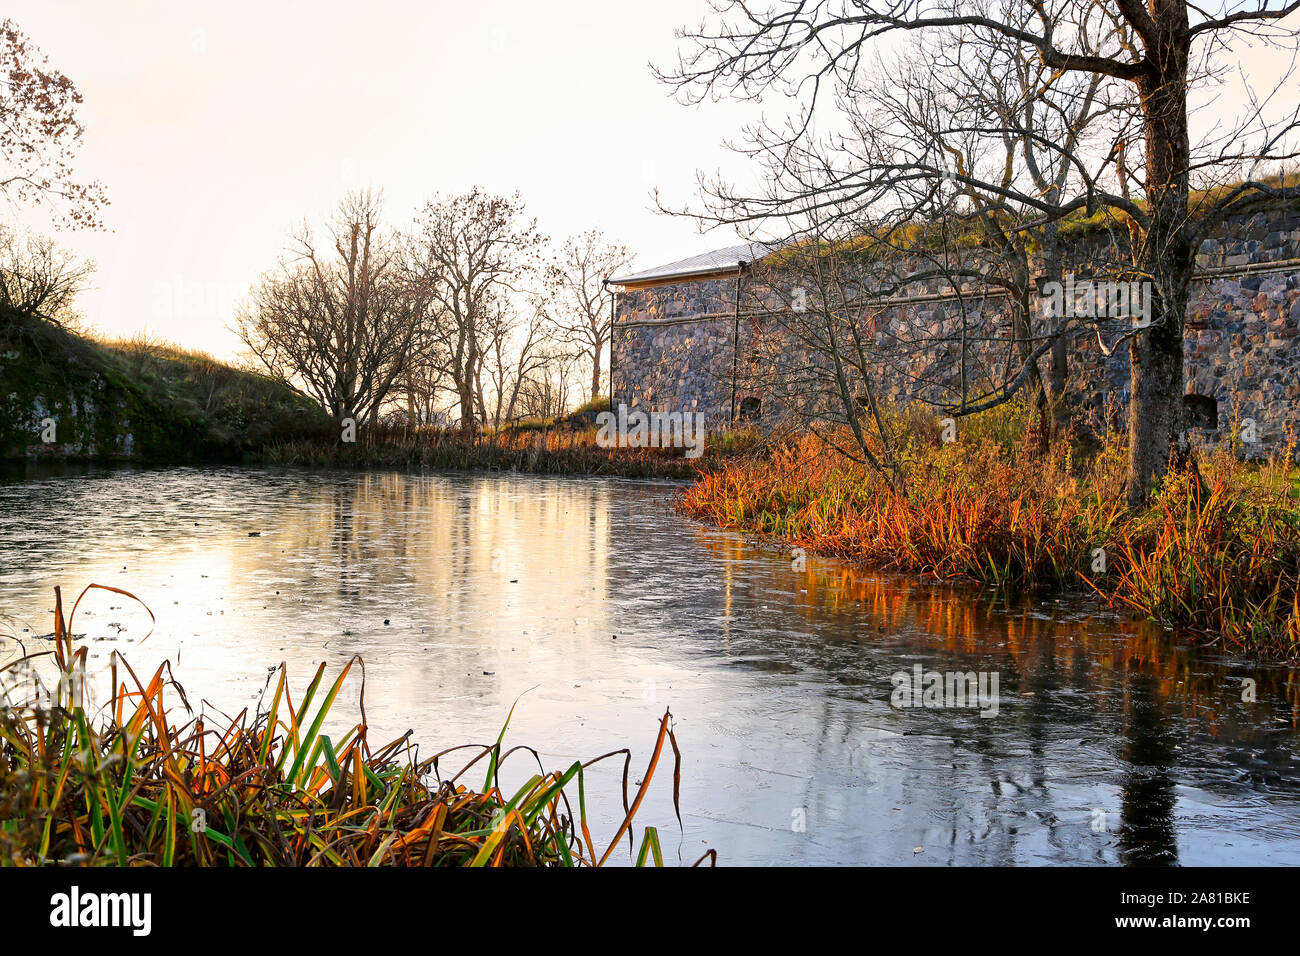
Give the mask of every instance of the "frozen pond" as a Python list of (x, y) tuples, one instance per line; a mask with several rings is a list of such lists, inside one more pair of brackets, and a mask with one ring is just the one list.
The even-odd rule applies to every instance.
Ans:
[[(633, 748), (633, 781), (641, 778), (660, 716), (670, 706), (683, 754), (681, 833), (671, 809), (671, 753), (637, 822), (657, 824), (668, 857), (688, 863), (715, 847), (721, 864), (1300, 864), (1300, 694), (1290, 671), (1185, 647), (1151, 627), (1124, 621), (1084, 598), (1000, 604), (978, 591), (890, 576), (865, 576), (810, 558), (804, 567), (734, 534), (703, 528), (670, 512), (673, 485), (598, 479), (176, 468), (27, 477), (0, 483), (0, 632), (37, 651), (48, 646), (55, 584), (68, 602), (91, 581), (130, 589), (158, 615), (152, 637), (147, 614), (115, 594), (91, 592), (73, 624), (99, 663), (118, 648), (141, 674), (169, 657), (193, 705), (231, 713), (256, 704), (271, 667), (285, 660), (299, 688), (322, 660), (337, 668), (357, 653), (366, 661), (366, 713), (376, 746), (412, 729), (425, 754), (455, 744), (493, 740), (518, 697), (507, 741), (535, 746), (549, 770), (625, 746)], [(919, 672), (997, 675), (996, 715), (971, 707), (891, 707), (897, 674), (913, 675)], [(601, 844), (621, 816), (617, 766), (611, 761), (587, 790)]]

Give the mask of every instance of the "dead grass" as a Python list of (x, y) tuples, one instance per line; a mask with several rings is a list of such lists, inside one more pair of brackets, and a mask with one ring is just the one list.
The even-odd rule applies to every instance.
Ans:
[(1152, 619), (1190, 631), (1198, 637), (1284, 659), (1300, 659), (1300, 514), (1295, 471), (1283, 458), (1265, 465), (1243, 464), (1225, 447), (1200, 459), (1200, 483), (1186, 475), (1168, 480), (1146, 507), (1133, 513), (1124, 506), (1123, 455), (1117, 437), (1082, 461), (1064, 443), (1040, 458), (1025, 453), (1022, 411), (1010, 410), (983, 419), (962, 419), (960, 441), (940, 444), (933, 426), (911, 430), (904, 447), (906, 494), (893, 493), (878, 477), (812, 438), (794, 440), (768, 454), (738, 460), (705, 474), (678, 498), (683, 513), (722, 526), (776, 536), (792, 545), (880, 569), (972, 580), (1008, 590), (1031, 588), (1085, 589)]

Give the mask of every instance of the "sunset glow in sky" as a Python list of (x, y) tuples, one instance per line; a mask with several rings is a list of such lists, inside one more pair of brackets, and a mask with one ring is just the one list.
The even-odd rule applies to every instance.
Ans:
[[(438, 191), (458, 192), (476, 185), (496, 192), (520, 191), (543, 231), (555, 239), (596, 226), (634, 249), (642, 266), (668, 261), (735, 241), (731, 234), (699, 235), (693, 223), (653, 212), (651, 192), (657, 186), (678, 204), (693, 196), (696, 169), (742, 168), (720, 144), (749, 114), (732, 104), (683, 107), (651, 76), (648, 61), (667, 62), (675, 52), (674, 30), (705, 15), (702, 0), (665, 0), (637, 4), (574, 0), (551, 4), (496, 1), (472, 4), (392, 2), (344, 3), (103, 3), (17, 0), (4, 11), (82, 91), (85, 132), (77, 173), (104, 182), (111, 201), (105, 234), (61, 233), (58, 240), (97, 261), (98, 274), (80, 306), (90, 326), (114, 337), (147, 328), (169, 340), (229, 358), (240, 346), (230, 330), (233, 303), (284, 249), (286, 233), (305, 216), (317, 222), (351, 186), (381, 187), (390, 223), (405, 226), (416, 207)], [(40, 215), (8, 207), (3, 214), (45, 228)]]
[[(487, 0), (472, 4), (405, 0), (195, 3), (11, 0), (5, 11), (79, 88), (86, 99), (80, 114), (86, 130), (77, 173), (104, 182), (111, 202), (105, 233), (62, 233), (58, 240), (97, 263), (98, 273), (80, 305), (89, 327), (113, 337), (143, 331), (229, 359), (241, 351), (231, 327), (235, 303), (284, 250), (287, 233), (305, 217), (317, 224), (350, 187), (382, 188), (390, 224), (406, 227), (415, 209), (437, 192), (456, 193), (477, 186), (499, 193), (519, 191), (544, 232), (557, 241), (594, 226), (633, 249), (641, 268), (679, 259), (738, 241), (729, 230), (700, 235), (694, 222), (654, 211), (652, 190), (678, 208), (695, 197), (697, 170), (752, 183), (752, 169), (722, 144), (759, 115), (757, 107), (729, 103), (683, 106), (651, 74), (649, 62), (670, 65), (679, 46), (673, 31), (710, 16), (706, 0), (640, 2)], [(1263, 89), (1289, 57), (1257, 47), (1249, 51), (1248, 70)], [(1228, 115), (1242, 100), (1229, 90), (1201, 118)], [(48, 229), (38, 211), (8, 207), (0, 215)], [(762, 108), (776, 116), (792, 109), (790, 102), (767, 102)]]

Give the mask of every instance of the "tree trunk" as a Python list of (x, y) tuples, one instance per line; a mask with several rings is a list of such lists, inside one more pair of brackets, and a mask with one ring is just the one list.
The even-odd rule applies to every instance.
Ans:
[(1142, 505), (1172, 464), (1179, 467), (1188, 460), (1182, 398), (1184, 388), (1183, 325), (1193, 262), (1187, 219), (1190, 141), (1186, 108), (1186, 90), (1189, 40), (1186, 5), (1174, 0), (1155, 0), (1152, 5), (1159, 41), (1148, 53), (1150, 71), (1138, 81), (1144, 120), (1150, 221), (1137, 260), (1143, 279), (1153, 280), (1150, 325), (1138, 333), (1130, 343), (1131, 387), (1129, 406), (1129, 467), (1127, 501), (1132, 508)]
[(458, 392), (460, 415), (460, 428), (463, 433), (470, 434), (475, 431), (475, 400), (474, 391), (468, 379), (464, 379), (459, 385)]
[[(1068, 323), (1066, 315), (1052, 317), (1049, 332), (1056, 335), (1051, 348), (1048, 365), (1047, 387), (1052, 437), (1058, 437), (1068, 433), (1072, 420), (1071, 404), (1065, 399), (1068, 379), (1068, 338), (1064, 331)], [(1042, 272), (1042, 281), (1063, 284), (1063, 264), (1056, 222), (1045, 226), (1043, 237)]]
[(1027, 384), (1031, 409), (1026, 442), (1032, 454), (1044, 454), (1048, 450), (1050, 434), (1049, 422), (1050, 418), (1048, 400), (1036, 360), (1031, 360), (1032, 347), (1034, 295), (1030, 266), (1022, 248), (1018, 247), (1012, 251), (1015, 263), (1013, 277), (1017, 302), (1012, 308), (1013, 334), (1021, 360), (1031, 368)]

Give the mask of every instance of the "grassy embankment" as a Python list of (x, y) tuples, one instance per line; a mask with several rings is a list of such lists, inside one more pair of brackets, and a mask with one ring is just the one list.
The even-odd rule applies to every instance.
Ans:
[[(664, 864), (656, 828), (646, 827), (636, 842), (631, 828), (667, 743), (674, 753), (674, 807), (681, 761), (668, 713), (662, 718), (648, 765), (628, 799), (632, 753), (624, 749), (556, 771), (544, 771), (530, 747), (503, 748), (504, 727), (494, 744), (464, 744), (419, 760), (409, 734), (373, 749), (366, 735), (362, 681), (362, 722), (336, 740), (321, 729), (350, 672), (365, 667), (356, 657), (329, 683), (322, 663), (300, 699), (293, 702), (282, 664), (269, 707), (239, 713), (223, 727), (194, 716), (167, 663), (142, 681), (119, 654), (111, 659), (112, 694), (104, 707), (94, 710), (85, 701), (86, 647), (74, 649), (71, 631), (76, 605), (66, 621), (56, 588), (54, 674), (48, 685), (37, 685), (28, 656), (0, 668), (0, 832), (0, 865), (306, 866), (599, 866), (616, 857), (623, 838), (636, 865)], [(603, 853), (597, 851), (587, 822), (586, 771), (599, 761), (622, 758), (624, 820)], [(500, 768), (515, 752), (538, 768), (513, 794), (501, 789)], [(463, 768), (445, 778), (439, 769), (463, 754)], [(182, 714), (164, 704), (164, 695), (182, 703)], [(475, 790), (465, 781), (481, 772), (482, 786)]]
[[(357, 442), (343, 443), (337, 424), (316, 404), (275, 379), (143, 336), (125, 342), (90, 338), (29, 317), (0, 315), (0, 460), (125, 460), (162, 464), (217, 462), (359, 468), (414, 468), (684, 478), (696, 476), (702, 459), (687, 459), (681, 449), (605, 449), (597, 446), (594, 413), (607, 407), (607, 400), (594, 401), (555, 421), (532, 420), (469, 437), (454, 429), (373, 426), (357, 429)], [(752, 435), (710, 441), (705, 458), (731, 455), (753, 443)], [(56, 421), (56, 442), (42, 442), (43, 419)]]
[[(130, 460), (166, 463), (241, 461), (275, 443), (307, 437), (323, 439), (334, 431), (328, 418), (316, 405), (270, 377), (232, 367), (201, 353), (186, 351), (141, 337), (130, 341), (96, 340), (33, 318), (9, 314), (0, 317), (0, 459), (39, 459)], [(42, 442), (42, 418), (56, 421), (55, 442)]]
[(1124, 504), (1124, 459), (1120, 436), (1112, 436), (1100, 451), (1079, 458), (1066, 446), (1040, 457), (1026, 453), (1023, 409), (1008, 409), (960, 421), (960, 441), (944, 445), (930, 419), (897, 415), (906, 479), (905, 494), (896, 494), (876, 475), (809, 437), (788, 441), (767, 454), (732, 462), (705, 474), (679, 498), (682, 512), (721, 526), (772, 535), (793, 546), (882, 569), (970, 580), (1005, 589), (1041, 588), (1094, 590), (1115, 604), (1213, 642), (1279, 659), (1300, 661), (1300, 492), (1290, 455), (1268, 464), (1244, 464), (1227, 445), (1199, 458), (1200, 481), (1184, 475), (1168, 481), (1146, 507), (1132, 512)]

